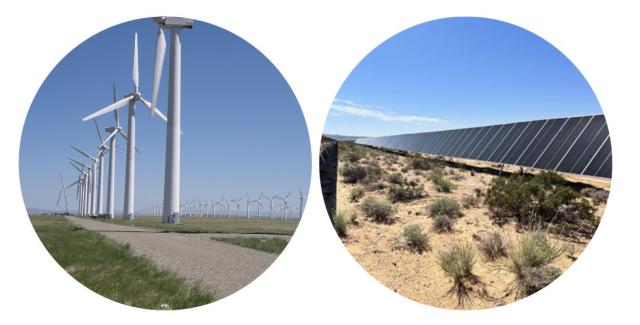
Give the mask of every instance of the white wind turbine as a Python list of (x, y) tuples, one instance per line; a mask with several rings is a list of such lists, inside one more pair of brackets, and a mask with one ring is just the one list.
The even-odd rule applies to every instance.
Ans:
[[(112, 111), (116, 111), (124, 106), (128, 105), (128, 118), (127, 131), (128, 135), (125, 135), (120, 128), (120, 132), (127, 140), (127, 154), (126, 159), (125, 182), (124, 211), (123, 218), (130, 220), (134, 218), (134, 192), (135, 170), (136, 132), (136, 125), (135, 106), (136, 102), (140, 101), (150, 110), (156, 114), (166, 122), (166, 117), (158, 111), (154, 103), (153, 110), (151, 103), (143, 98), (139, 91), (138, 52), (137, 32), (134, 36), (133, 69), (132, 77), (133, 85), (133, 90), (122, 99), (115, 101), (115, 94), (114, 97), (114, 103), (103, 108), (94, 113), (87, 116), (82, 119), (84, 121), (98, 117)], [(114, 95), (115, 93), (115, 85), (114, 87)]]
[(274, 200), (278, 198), (278, 195), (274, 195), (276, 196), (268, 197), (264, 196), (270, 201), (270, 219), (272, 219), (273, 221), (274, 217), (273, 213), (274, 211), (273, 200)]
[(60, 201), (62, 195), (64, 196), (65, 208), (65, 215), (69, 214), (68, 204), (66, 187), (65, 186), (63, 179), (62, 174), (60, 174), (61, 188), (61, 189), (59, 193), (57, 202), (56, 207), (56, 209), (57, 211)]
[(80, 149), (72, 145), (71, 146), (72, 148), (89, 159), (91, 161), (90, 174), (89, 184), (90, 188), (89, 193), (90, 193), (89, 202), (89, 213), (92, 215), (98, 215), (98, 211), (97, 207), (98, 205), (98, 196), (95, 190), (98, 182), (98, 172), (97, 172), (99, 160), (99, 156), (101, 156), (103, 152), (100, 150), (96, 156), (92, 156)]
[(299, 202), (299, 220), (301, 220), (302, 216), (303, 206), (304, 200), (304, 196), (301, 190), (299, 188), (299, 195), (300, 193)]
[(89, 184), (89, 172), (90, 168), (86, 165), (72, 158), (67, 157), (70, 161), (70, 163), (80, 174), (79, 178), (77, 183), (79, 192), (79, 215), (83, 216), (87, 214), (88, 210)]
[(288, 208), (289, 210), (288, 199), (288, 198), (291, 193), (292, 192), (288, 192), (284, 197), (277, 196), (276, 199), (278, 199), (282, 200), (283, 204), (283, 219), (286, 219), (286, 213)]
[(170, 31), (169, 88), (168, 93), (167, 122), (165, 170), (164, 200), (163, 223), (179, 223), (180, 177), (180, 147), (181, 113), (181, 29), (193, 27), (193, 20), (176, 17), (156, 17), (153, 21), (159, 25), (156, 46), (151, 108), (153, 115), (156, 111), (156, 106), (162, 71), (166, 46), (163, 29), (167, 27)]

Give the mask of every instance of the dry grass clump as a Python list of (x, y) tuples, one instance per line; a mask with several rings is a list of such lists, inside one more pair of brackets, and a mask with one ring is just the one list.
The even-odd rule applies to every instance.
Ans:
[(484, 236), (480, 236), (478, 239), (478, 245), (480, 250), (487, 258), (487, 259), (492, 261), (507, 256), (507, 248), (500, 233), (496, 231), (494, 231)]
[(350, 201), (353, 202), (358, 202), (365, 194), (364, 189), (361, 187), (355, 187), (357, 188), (353, 188), (350, 193)]
[(455, 294), (458, 300), (458, 306), (464, 306), (466, 302), (470, 301), (471, 286), (479, 281), (473, 273), (473, 269), (475, 262), (475, 254), (472, 246), (467, 243), (462, 244), (455, 244), (449, 249), (439, 253), (438, 262), (443, 271), (453, 280), (453, 285), (448, 291), (449, 294)]
[(438, 198), (432, 202), (428, 209), (429, 209), (429, 214), (431, 217), (435, 217), (439, 215), (445, 215), (451, 218), (457, 218), (463, 215), (461, 211), (460, 212), (460, 207), (458, 203), (455, 199), (451, 198)]
[(409, 250), (418, 252), (420, 253), (429, 249), (428, 236), (421, 225), (417, 224), (413, 224), (404, 227), (402, 231), (402, 236)]
[(434, 217), (432, 225), (432, 229), (437, 232), (440, 233), (447, 232), (451, 232), (453, 229), (454, 221), (455, 220), (446, 215), (438, 215)]
[(375, 221), (381, 223), (392, 223), (393, 206), (389, 203), (372, 197), (367, 197), (361, 205), (361, 208), (366, 217), (372, 218)]
[(557, 278), (562, 273), (559, 269), (549, 265), (568, 250), (567, 246), (552, 243), (546, 234), (542, 232), (531, 232), (519, 238), (508, 253), (509, 261), (506, 268), (515, 275), (515, 286), (518, 296), (522, 297), (530, 295), (540, 290)]

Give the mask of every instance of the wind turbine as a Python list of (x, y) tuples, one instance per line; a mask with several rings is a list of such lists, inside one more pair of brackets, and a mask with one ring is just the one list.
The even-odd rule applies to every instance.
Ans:
[(270, 197), (266, 197), (270, 202), (270, 219), (273, 220), (274, 218), (273, 212), (274, 212), (273, 200), (278, 198), (278, 195), (277, 195)]
[(59, 193), (58, 198), (58, 202), (56, 205), (56, 210), (58, 207), (61, 195), (59, 194), (63, 194), (64, 195), (65, 207), (65, 215), (68, 215), (69, 213), (68, 203), (67, 196), (66, 188), (64, 182), (62, 175), (63, 174), (60, 174), (61, 188), (61, 193)]
[(96, 171), (98, 163), (98, 155), (94, 157), (90, 155), (82, 150), (72, 145), (71, 146), (72, 148), (84, 156), (90, 159), (91, 163), (90, 171), (89, 186), (90, 186), (89, 193), (89, 214), (93, 215), (97, 215), (97, 198), (96, 194), (94, 190), (97, 183), (97, 173)]
[[(87, 214), (88, 192), (88, 183), (89, 167), (86, 165), (72, 158), (66, 157), (70, 160), (70, 164), (80, 173), (78, 181), (79, 199), (79, 215), (83, 216)], [(84, 171), (86, 167), (87, 171)]]
[(139, 91), (138, 52), (137, 32), (134, 37), (133, 69), (132, 78), (133, 84), (133, 88), (132, 92), (126, 95), (123, 99), (116, 101), (114, 96), (114, 103), (103, 108), (94, 113), (87, 116), (82, 119), (84, 121), (98, 117), (112, 111), (116, 111), (124, 106), (128, 105), (128, 118), (127, 131), (128, 135), (125, 135), (120, 128), (120, 132), (127, 140), (127, 150), (125, 175), (124, 218), (130, 220), (134, 218), (134, 189), (135, 171), (136, 129), (135, 104), (139, 101), (143, 103), (150, 111), (157, 113), (166, 123), (167, 119), (157, 109), (154, 105), (152, 110), (152, 105), (142, 97)]
[(152, 20), (159, 25), (156, 46), (151, 108), (152, 114), (155, 114), (158, 92), (160, 83), (166, 45), (163, 28), (168, 28), (170, 32), (170, 49), (168, 105), (167, 109), (168, 123), (166, 137), (165, 179), (164, 190), (164, 200), (163, 223), (179, 223), (180, 213), (179, 209), (180, 189), (180, 142), (181, 120), (181, 42), (180, 31), (185, 28), (192, 28), (194, 20), (176, 17), (157, 17)]
[(283, 201), (283, 220), (286, 219), (286, 212), (289, 207), (288, 204), (288, 198), (291, 193), (290, 191), (288, 194), (283, 197), (277, 196), (276, 199), (279, 199)]
[(300, 188), (299, 190), (299, 195), (300, 193), (299, 201), (300, 199), (299, 212), (299, 219), (300, 221), (302, 217), (303, 205), (304, 201), (304, 197), (302, 192)]

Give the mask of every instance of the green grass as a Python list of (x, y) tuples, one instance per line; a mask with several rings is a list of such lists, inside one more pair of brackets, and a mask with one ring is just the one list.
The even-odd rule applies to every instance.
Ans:
[(158, 229), (167, 232), (198, 233), (232, 233), (255, 234), (273, 234), (292, 235), (300, 221), (294, 220), (261, 220), (233, 219), (182, 217), (179, 225), (161, 223), (161, 217), (137, 217), (131, 222), (117, 217), (112, 220), (103, 221), (116, 224), (127, 225), (133, 225), (138, 227)]
[(62, 217), (32, 217), (31, 221), (38, 235), (45, 247), (56, 261), (73, 277), (88, 288), (105, 297), (124, 304), (149, 309), (183, 309), (207, 304), (215, 300), (214, 295), (189, 285), (181, 278), (171, 271), (160, 269), (143, 257), (135, 256), (129, 249), (128, 245), (122, 245), (108, 239), (101, 235), (74, 225)]
[(288, 241), (284, 239), (280, 238), (256, 238), (234, 237), (226, 238), (212, 237), (211, 239), (215, 240), (244, 247), (266, 252), (280, 254), (284, 250), (288, 243)]

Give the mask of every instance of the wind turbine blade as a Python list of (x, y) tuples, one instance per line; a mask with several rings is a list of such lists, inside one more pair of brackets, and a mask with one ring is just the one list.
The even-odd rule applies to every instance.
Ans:
[[(90, 167), (81, 162), (78, 161), (72, 158), (68, 157), (66, 158), (73, 162), (81, 166), (86, 168), (90, 168)], [(83, 169), (82, 171), (81, 169), (80, 172), (84, 173)]]
[(56, 205), (56, 209), (59, 205), (60, 199), (61, 198), (62, 190), (60, 190), (59, 193)]
[(154, 69), (154, 73), (152, 89), (151, 112), (152, 116), (156, 114), (156, 108), (157, 100), (161, 77), (163, 65), (166, 46), (166, 42), (162, 26), (159, 26), (157, 36), (155, 56)]
[(152, 108), (152, 103), (141, 97), (140, 98), (141, 102), (149, 109), (152, 114), (157, 114), (165, 123), (167, 122), (167, 118), (161, 111), (157, 109), (157, 106), (155, 112)]
[(112, 137), (116, 135), (117, 131), (113, 131), (105, 140), (101, 145), (103, 147), (105, 147), (107, 142), (108, 143), (111, 139)]
[(117, 110), (125, 105), (135, 96), (131, 95), (103, 108), (98, 111), (83, 118), (82, 121), (86, 121), (102, 115), (112, 111)]
[(81, 173), (83, 173), (82, 169), (81, 169), (74, 164), (70, 162), (71, 166), (72, 166)]
[(112, 85), (112, 89), (113, 101), (115, 104), (116, 100), (116, 90), (115, 81)]
[(99, 139), (99, 140), (101, 144), (104, 142), (103, 138), (101, 134), (101, 132), (96, 119), (95, 118), (93, 119), (94, 123)]
[(79, 181), (78, 180), (74, 182), (66, 187), (67, 189), (77, 184)]
[(72, 148), (83, 155), (92, 160), (96, 159), (95, 158), (88, 154), (76, 147), (72, 145), (71, 146)]
[(134, 54), (133, 61), (134, 59), (133, 66), (133, 73), (132, 77), (135, 91), (137, 92), (139, 87), (138, 88), (139, 83), (138, 64), (138, 42), (137, 33), (135, 33), (134, 36)]

